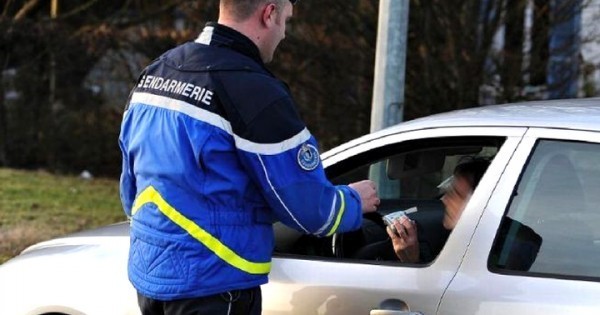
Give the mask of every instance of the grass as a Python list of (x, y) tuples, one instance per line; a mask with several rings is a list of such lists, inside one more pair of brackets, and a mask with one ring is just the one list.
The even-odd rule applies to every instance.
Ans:
[(17, 254), (26, 247), (34, 243), (81, 230), (100, 226), (125, 220), (119, 198), (118, 181), (111, 179), (95, 179), (88, 180), (75, 176), (60, 176), (41, 171), (28, 171), (0, 168), (0, 264)]

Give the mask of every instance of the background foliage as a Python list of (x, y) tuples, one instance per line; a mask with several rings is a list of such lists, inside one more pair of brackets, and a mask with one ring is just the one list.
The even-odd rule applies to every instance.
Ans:
[[(6, 0), (0, 7), (0, 63), (3, 69), (0, 87), (0, 166), (30, 169), (44, 169), (57, 173), (79, 173), (86, 168), (94, 174), (116, 178), (120, 170), (120, 156), (117, 141), (122, 112), (129, 91), (142, 68), (166, 50), (196, 37), (206, 22), (217, 18), (218, 0), (113, 1), (99, 0)], [(406, 82), (405, 120), (448, 110), (480, 105), (483, 85), (493, 92), (493, 102), (498, 103), (543, 97), (543, 93), (526, 93), (532, 86), (543, 89), (548, 59), (548, 31), (551, 22), (569, 17), (551, 16), (548, 2), (539, 0), (494, 0), (468, 1), (410, 0), (410, 6)], [(297, 5), (287, 38), (282, 44), (270, 69), (290, 85), (304, 119), (324, 150), (369, 132), (378, 7), (378, 1), (366, 0), (306, 0)], [(530, 2), (535, 6), (534, 25), (530, 38), (532, 59), (524, 66), (524, 8)], [(594, 86), (585, 83), (585, 96), (596, 95)], [(494, 47), (500, 33), (504, 38), (504, 47)], [(567, 8), (574, 0), (560, 1)], [(52, 14), (51, 3), (59, 4)]]

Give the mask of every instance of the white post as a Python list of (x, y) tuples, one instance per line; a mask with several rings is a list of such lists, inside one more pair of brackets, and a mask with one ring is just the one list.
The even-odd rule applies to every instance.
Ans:
[(371, 121), (370, 127), (371, 131), (379, 130), (402, 121), (403, 117), (405, 72), (409, 4), (409, 0), (380, 0), (379, 8), (378, 31), (376, 49)]
[[(371, 120), (370, 130), (373, 132), (403, 121), (404, 92), (407, 38), (409, 4), (409, 0), (380, 0), (379, 7), (378, 32), (377, 38)], [(370, 166), (369, 178), (377, 183), (380, 199), (397, 198), (400, 191), (399, 182), (388, 178), (384, 161)]]

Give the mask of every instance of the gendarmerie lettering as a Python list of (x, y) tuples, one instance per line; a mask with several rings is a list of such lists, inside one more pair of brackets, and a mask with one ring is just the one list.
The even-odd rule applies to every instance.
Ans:
[(139, 88), (157, 90), (180, 95), (187, 97), (195, 101), (200, 101), (206, 105), (210, 105), (214, 92), (201, 86), (197, 86), (191, 83), (172, 79), (167, 79), (158, 76), (144, 75), (140, 80), (137, 86)]

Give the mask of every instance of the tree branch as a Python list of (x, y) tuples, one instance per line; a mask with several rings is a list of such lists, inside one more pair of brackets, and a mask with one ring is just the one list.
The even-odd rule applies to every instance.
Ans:
[(28, 0), (15, 15), (13, 19), (14, 21), (18, 21), (25, 17), (33, 8), (39, 4), (39, 0)]

